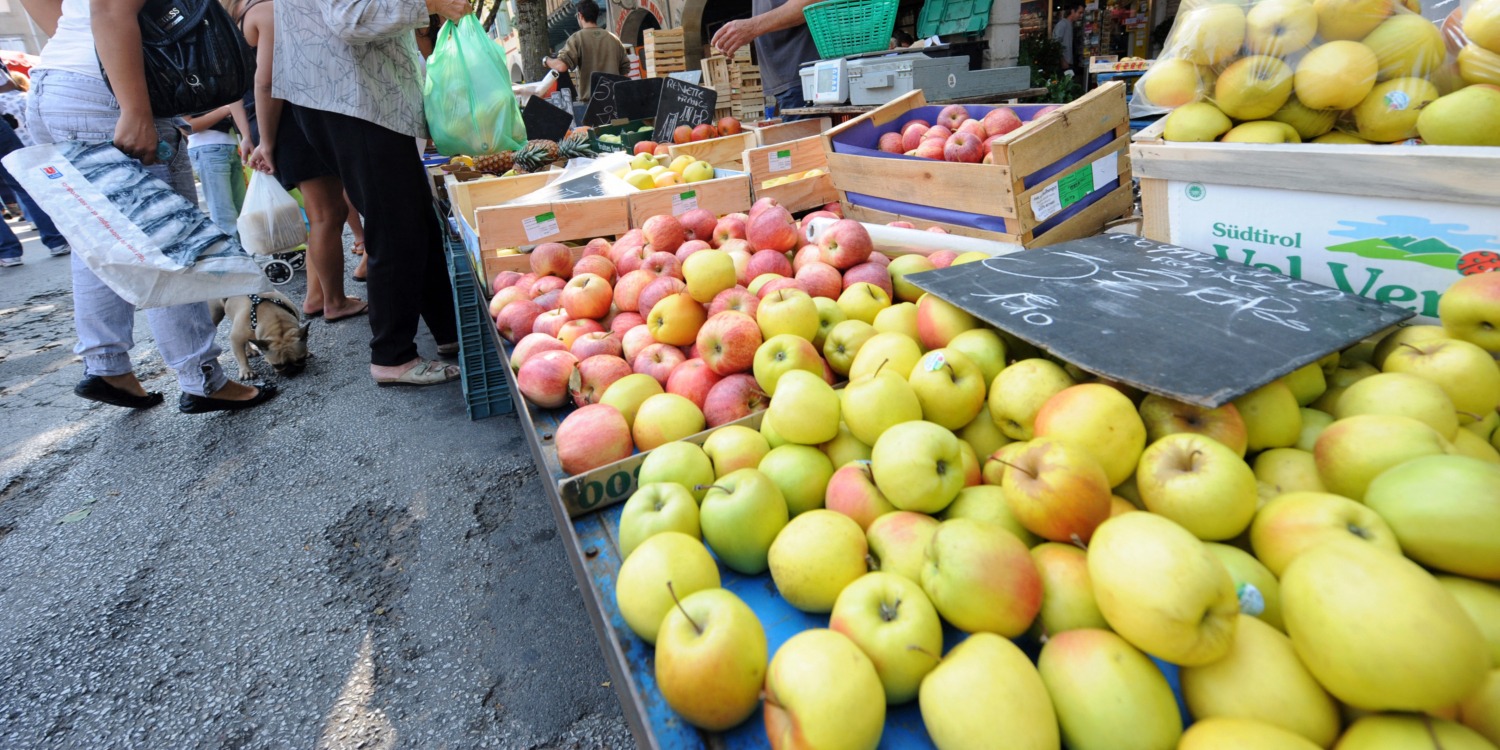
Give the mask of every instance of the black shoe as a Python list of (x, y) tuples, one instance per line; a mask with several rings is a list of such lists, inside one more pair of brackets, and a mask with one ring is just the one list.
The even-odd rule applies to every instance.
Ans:
[(74, 394), (84, 399), (127, 408), (142, 409), (153, 407), (163, 402), (164, 398), (160, 392), (150, 392), (143, 396), (137, 395), (111, 385), (100, 376), (87, 375), (74, 388)]
[(258, 385), (258, 393), (252, 398), (245, 400), (228, 400), (196, 395), (187, 393), (181, 393), (179, 401), (179, 409), (182, 413), (191, 414), (199, 414), (223, 411), (235, 411), (251, 408), (262, 404), (272, 399), (278, 393), (275, 384)]

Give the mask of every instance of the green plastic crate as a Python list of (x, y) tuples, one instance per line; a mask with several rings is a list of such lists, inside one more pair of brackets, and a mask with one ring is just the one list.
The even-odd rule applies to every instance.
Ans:
[(992, 5), (992, 0), (926, 0), (919, 14), (916, 30), (918, 38), (926, 38), (936, 35), (969, 34), (983, 33), (988, 26)]
[(888, 49), (898, 9), (899, 0), (827, 0), (806, 7), (803, 12), (821, 59), (830, 59)]
[[(595, 128), (590, 132), (591, 140), (596, 151), (601, 153), (612, 152), (618, 152), (631, 153), (635, 145), (642, 141), (651, 139), (654, 131), (650, 129), (651, 121), (644, 119), (639, 119), (620, 125), (603, 126)], [(598, 137), (609, 134), (616, 134), (621, 135), (621, 143), (601, 142)], [(643, 127), (648, 127), (646, 131), (639, 131)]]

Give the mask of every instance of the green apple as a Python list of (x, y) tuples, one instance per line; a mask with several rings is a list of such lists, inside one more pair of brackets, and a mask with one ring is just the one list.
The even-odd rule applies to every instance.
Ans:
[(1452, 706), (1482, 687), (1489, 671), (1489, 655), (1482, 633), (1450, 593), (1429, 573), (1403, 556), (1354, 539), (1335, 539), (1303, 552), (1289, 565), (1281, 579), (1283, 607), (1288, 633), (1299, 658), (1322, 686), (1343, 703), (1363, 710), (1424, 712)]
[(1162, 438), (1147, 448), (1141, 456), (1136, 473), (1136, 484), (1147, 510), (1168, 517), (1204, 541), (1216, 541), (1233, 538), (1243, 532), (1256, 514), (1258, 499), (1255, 473), (1234, 451), (1212, 438), (1192, 433), (1176, 433)]
[(1448, 288), (1440, 299), (1438, 310), (1443, 329), (1448, 337), (1472, 343), (1494, 354), (1500, 353), (1500, 278), (1481, 273), (1462, 277)]
[(841, 748), (872, 750), (878, 745), (884, 729), (886, 704), (883, 686), (872, 662), (848, 636), (828, 629), (809, 629), (794, 635), (777, 650), (767, 671), (765, 689), (765, 727), (771, 748)]
[(1117, 389), (1100, 383), (1085, 383), (1064, 389), (1046, 401), (1035, 417), (1034, 430), (1036, 437), (1053, 437), (1074, 443), (1090, 452), (1103, 467), (1112, 487), (1120, 484), (1133, 474), (1146, 445), (1146, 429), (1133, 403)]
[(1246, 427), (1235, 406), (1231, 403), (1212, 409), (1171, 399), (1154, 394), (1147, 394), (1138, 408), (1142, 421), (1147, 430), (1148, 443), (1154, 443), (1167, 435), (1179, 433), (1197, 433), (1213, 438), (1241, 456), (1246, 453), (1247, 438)]
[(1221, 137), (1220, 141), (1224, 143), (1258, 143), (1271, 144), (1300, 143), (1301, 139), (1296, 128), (1289, 124), (1273, 120), (1261, 119), (1243, 123), (1232, 128)]
[(760, 428), (760, 433), (767, 443), (770, 448), (774, 448), (789, 444), (787, 440), (775, 432), (771, 425), (770, 420), (762, 418)]
[(1313, 449), (1322, 483), (1332, 492), (1355, 500), (1362, 500), (1369, 483), (1383, 471), (1422, 456), (1447, 454), (1452, 445), (1428, 425), (1408, 417), (1387, 415), (1358, 415), (1336, 421), (1322, 432)]
[(1480, 629), (1488, 645), (1492, 668), (1500, 667), (1500, 588), (1495, 585), (1466, 578), (1451, 576), (1438, 576), (1437, 580), (1457, 601)]
[(1330, 747), (1339, 734), (1341, 722), (1338, 707), (1298, 658), (1290, 639), (1272, 626), (1243, 613), (1239, 617), (1235, 639), (1227, 656), (1211, 664), (1181, 669), (1182, 691), (1191, 714), (1197, 720), (1223, 717), (1258, 720), (1303, 736), (1320, 747)]
[(725, 425), (712, 431), (704, 443), (703, 448), (706, 454), (712, 461), (716, 478), (744, 468), (756, 468), (771, 448), (765, 439), (758, 431), (742, 425)]
[(889, 307), (882, 310), (877, 314), (872, 324), (878, 333), (897, 333), (905, 335), (915, 341), (919, 340), (919, 333), (917, 323), (917, 305), (912, 302), (898, 302)]
[(830, 367), (837, 374), (847, 376), (855, 358), (861, 347), (877, 333), (873, 326), (858, 320), (846, 320), (834, 326), (826, 337), (823, 348), (823, 354)]
[(903, 334), (897, 333), (877, 333), (860, 347), (849, 369), (848, 376), (851, 381), (858, 378), (888, 369), (905, 378), (923, 355), (915, 340)]
[(1348, 387), (1335, 405), (1333, 416), (1337, 419), (1363, 414), (1386, 414), (1410, 417), (1430, 426), (1446, 439), (1453, 440), (1459, 428), (1459, 420), (1453, 402), (1439, 385), (1422, 377), (1405, 373), (1392, 372), (1376, 374), (1363, 379)]
[(1250, 538), (1256, 556), (1274, 575), (1281, 576), (1294, 559), (1309, 550), (1333, 539), (1351, 537), (1397, 554), (1402, 553), (1395, 533), (1377, 513), (1364, 505), (1334, 494), (1314, 492), (1295, 492), (1275, 498), (1258, 513), (1251, 527)]
[(727, 252), (713, 249), (691, 253), (682, 263), (681, 272), (686, 282), (687, 293), (700, 304), (709, 304), (718, 293), (735, 286), (737, 277), (733, 260)]
[(957, 645), (923, 681), (919, 691), (919, 702), (923, 722), (934, 744), (945, 750), (982, 750), (996, 747), (998, 727), (1003, 727), (1003, 746), (1008, 750), (1054, 750), (1060, 746), (1057, 716), (1047, 689), (1031, 660), (1014, 644), (1000, 636), (988, 633), (975, 633)]
[(1208, 550), (1223, 563), (1233, 580), (1241, 602), (1241, 612), (1251, 614), (1284, 633), (1284, 624), (1281, 612), (1279, 584), (1276, 577), (1259, 561), (1248, 552), (1237, 547), (1219, 543), (1206, 543)]
[(997, 525), (968, 519), (954, 519), (940, 523), (929, 542), (921, 578), (922, 586), (943, 618), (956, 627), (969, 633), (988, 632), (1014, 639), (1029, 628), (1041, 607), (1041, 585), (1040, 574), (1025, 545), (1014, 535)]
[(1460, 429), (1452, 442), (1454, 455), (1460, 455), (1478, 459), (1491, 463), (1500, 464), (1500, 449), (1493, 447), (1490, 443), (1473, 432), (1466, 429)]
[(1015, 535), (1029, 548), (1042, 543), (1042, 539), (1025, 528), (1011, 511), (1002, 487), (990, 484), (964, 488), (939, 517), (943, 520), (962, 518), (996, 524)]
[(987, 383), (980, 368), (965, 355), (955, 350), (939, 348), (927, 352), (910, 371), (908, 382), (922, 405), (923, 418), (951, 430), (961, 429), (975, 418), (985, 406), (985, 392)]
[(1223, 564), (1207, 548), (1205, 544), (1175, 522), (1151, 513), (1126, 513), (1106, 521), (1096, 531), (1089, 548), (1088, 567), (1097, 603), (1112, 629), (1136, 647), (1160, 659), (1185, 667), (1211, 663), (1228, 654), (1235, 634), (1240, 602), (1232, 579)]
[(843, 589), (833, 607), (829, 627), (852, 640), (872, 662), (884, 688), (887, 703), (895, 705), (916, 699), (921, 681), (941, 660), (943, 645), (942, 624), (936, 611), (919, 585), (902, 576), (887, 572), (869, 572)]
[(952, 338), (947, 348), (962, 353), (981, 368), (983, 375), (983, 382), (988, 386), (1006, 366), (1006, 347), (1004, 342), (994, 330), (987, 328), (975, 328), (960, 333)]
[(1243, 9), (1233, 4), (1204, 4), (1198, 5), (1186, 4), (1173, 29), (1174, 57), (1180, 57), (1198, 65), (1215, 66), (1233, 59), (1247, 39), (1247, 20)]
[(756, 468), (773, 481), (781, 491), (789, 512), (793, 516), (822, 507), (828, 484), (834, 472), (834, 466), (827, 456), (817, 448), (804, 445), (788, 444), (769, 451)]
[(811, 296), (798, 289), (785, 288), (768, 294), (759, 302), (755, 316), (762, 332), (763, 338), (768, 340), (777, 335), (788, 334), (801, 337), (810, 342), (815, 341), (819, 328), (818, 309)]
[(1326, 427), (1332, 424), (1335, 420), (1329, 413), (1313, 408), (1303, 408), (1299, 410), (1302, 418), (1302, 429), (1297, 443), (1294, 447), (1301, 451), (1313, 452), (1318, 437)]
[(1319, 750), (1319, 746), (1294, 733), (1266, 723), (1247, 719), (1227, 718), (1212, 718), (1197, 721), (1185, 731), (1176, 750), (1219, 750), (1223, 748), (1234, 748), (1238, 750)]
[(1436, 339), (1451, 338), (1442, 326), (1428, 325), (1415, 325), (1411, 326), (1397, 326), (1379, 340), (1372, 355), (1371, 364), (1381, 369), (1389, 355), (1404, 344), (1415, 344)]
[(1438, 339), (1399, 347), (1385, 360), (1384, 371), (1389, 372), (1404, 372), (1425, 378), (1437, 384), (1448, 394), (1459, 414), (1461, 424), (1479, 420), (1500, 407), (1500, 366), (1489, 352), (1472, 343), (1454, 339)]
[(964, 441), (960, 440), (961, 464), (963, 470), (965, 487), (981, 486), (983, 480), (982, 469), (978, 456), (971, 445)]
[(661, 382), (649, 375), (636, 373), (621, 378), (610, 385), (598, 402), (615, 407), (624, 417), (628, 425), (633, 427), (636, 415), (641, 405), (650, 397), (664, 392)]
[(837, 305), (843, 312), (847, 319), (857, 320), (873, 325), (876, 317), (881, 311), (890, 307), (891, 301), (885, 290), (867, 282), (859, 282), (843, 290), (837, 301)]
[(1489, 750), (1495, 746), (1477, 732), (1459, 723), (1429, 716), (1401, 715), (1370, 715), (1355, 721), (1345, 732), (1338, 744), (1339, 750), (1379, 750), (1383, 748), (1403, 748), (1430, 747), (1448, 750)]
[(1178, 106), (1164, 118), (1163, 140), (1170, 142), (1211, 142), (1216, 141), (1233, 127), (1233, 123), (1227, 115), (1211, 102), (1197, 101)]
[(912, 387), (897, 371), (884, 367), (871, 374), (852, 379), (841, 392), (843, 417), (851, 432), (863, 443), (873, 446), (887, 429), (898, 424), (922, 419), (922, 405)]
[(1045, 539), (1058, 542), (1086, 543), (1100, 524), (1110, 516), (1110, 488), (1104, 469), (1088, 450), (1069, 442), (1046, 438), (1038, 438), (1028, 442), (1004, 461), (1008, 467), (1003, 475), (1001, 486), (1012, 515), (1029, 531)]
[(1049, 639), (1066, 631), (1088, 628), (1108, 629), (1108, 625), (1096, 604), (1087, 568), (1087, 552), (1070, 544), (1047, 542), (1032, 548), (1031, 554), (1039, 572), (1043, 588), (1042, 605), (1032, 630)]
[(960, 442), (950, 431), (930, 422), (914, 421), (896, 425), (885, 431), (874, 446), (872, 454), (872, 470), (877, 485), (890, 502), (899, 509), (936, 514), (947, 506), (965, 485)]
[(1031, 440), (1034, 436), (1034, 421), (1042, 406), (1053, 396), (1076, 383), (1062, 367), (1049, 360), (1033, 358), (1017, 362), (1004, 369), (991, 382), (988, 399), (988, 408), (993, 419), (1005, 435), (1013, 440)]
[(915, 302), (925, 293), (906, 279), (906, 275), (932, 270), (936, 267), (925, 256), (913, 255), (903, 255), (893, 258), (888, 266), (896, 299), (902, 302)]
[(957, 431), (957, 436), (972, 448), (976, 456), (987, 459), (1002, 447), (1012, 442), (999, 428), (990, 415), (988, 409), (982, 409), (972, 421)]
[(660, 446), (649, 452), (640, 467), (637, 477), (638, 485), (667, 482), (678, 484), (691, 491), (695, 500), (701, 502), (706, 489), (698, 490), (699, 486), (711, 484), (717, 475), (711, 458), (704, 448), (694, 443), (683, 441), (675, 441)]
[(698, 504), (689, 490), (678, 483), (647, 483), (639, 486), (624, 505), (618, 527), (618, 544), (622, 560), (628, 558), (641, 542), (653, 535), (667, 531), (679, 532), (700, 539)]
[(803, 445), (818, 445), (837, 437), (840, 418), (840, 397), (821, 375), (816, 375), (800, 370), (793, 370), (784, 374), (778, 381), (776, 394), (772, 396), (765, 419), (770, 422), (776, 432), (790, 442)]
[(927, 349), (937, 349), (946, 347), (950, 341), (962, 332), (977, 328), (981, 325), (972, 314), (932, 294), (924, 294), (917, 300), (917, 320), (920, 344)]
[(764, 630), (752, 609), (727, 589), (716, 588), (699, 591), (685, 597), (662, 620), (654, 655), (656, 683), (668, 705), (691, 724), (709, 731), (724, 731), (740, 724), (758, 709), (767, 666), (768, 648)]
[(1277, 495), (1300, 491), (1327, 492), (1318, 474), (1315, 458), (1311, 452), (1295, 448), (1277, 448), (1265, 451), (1257, 456), (1254, 463), (1254, 476), (1258, 481), (1271, 486)]
[(856, 522), (839, 513), (820, 508), (808, 511), (791, 519), (778, 535), (770, 548), (768, 558), (771, 575), (782, 598), (797, 609), (812, 613), (830, 613), (843, 588), (867, 573), (868, 548), (865, 533)]
[(1323, 394), (1327, 388), (1326, 378), (1319, 364), (1314, 362), (1297, 369), (1286, 375), (1281, 379), (1292, 391), (1299, 405), (1306, 406), (1310, 404)]
[(752, 369), (755, 379), (765, 393), (774, 398), (777, 386), (782, 376), (787, 372), (800, 370), (822, 377), (824, 372), (822, 360), (810, 339), (790, 334), (781, 334), (764, 341), (755, 353)]
[(1328, 390), (1309, 406), (1313, 408), (1331, 414), (1336, 407), (1338, 400), (1346, 389), (1356, 382), (1379, 372), (1374, 366), (1367, 362), (1361, 361), (1340, 362), (1340, 364), (1333, 373), (1327, 376)]
[(922, 569), (925, 564), (928, 544), (940, 523), (929, 515), (907, 511), (891, 511), (877, 517), (867, 526), (866, 537), (873, 561), (878, 569), (902, 576), (914, 582), (920, 582)]
[(1269, 448), (1294, 446), (1301, 435), (1301, 407), (1293, 391), (1284, 381), (1278, 380), (1237, 398), (1233, 402), (1245, 423), (1247, 432), (1247, 446), (1250, 451), (1259, 451)]
[(720, 587), (719, 568), (700, 540), (679, 532), (667, 531), (647, 537), (620, 566), (616, 581), (616, 599), (623, 619), (635, 634), (648, 643), (654, 644), (664, 617), (675, 606), (674, 597), (680, 598), (701, 590)]
[(834, 300), (824, 297), (817, 297), (813, 300), (818, 312), (819, 326), (817, 333), (813, 341), (815, 347), (820, 351), (825, 347), (827, 337), (838, 324), (847, 320), (847, 316)]
[(1484, 687), (1464, 700), (1458, 707), (1458, 721), (1480, 733), (1493, 743), (1500, 740), (1500, 667), (1491, 671)]
[(1364, 502), (1390, 525), (1406, 555), (1423, 565), (1450, 573), (1494, 581), (1500, 579), (1500, 502), (1500, 466), (1464, 456), (1430, 456), (1414, 459), (1383, 472), (1370, 484)]
[(641, 403), (632, 427), (632, 434), (636, 447), (641, 451), (649, 451), (673, 441), (681, 440), (704, 430), (705, 420), (703, 413), (694, 402), (685, 397), (672, 393), (661, 393), (651, 396)]
[(1123, 750), (1127, 748), (1174, 748), (1182, 733), (1182, 721), (1173, 692), (1164, 675), (1149, 658), (1113, 632), (1100, 628), (1070, 630), (1052, 635), (1042, 649), (1036, 666), (1055, 708), (1065, 746), (1072, 750)]
[(704, 539), (721, 561), (729, 568), (746, 575), (756, 575), (767, 570), (767, 557), (770, 546), (789, 519), (786, 503), (775, 483), (756, 469), (742, 469), (719, 478), (709, 490), (701, 504), (699, 520)]
[(896, 512), (896, 508), (886, 499), (875, 484), (868, 459), (841, 466), (829, 481), (824, 503), (828, 509), (848, 516), (866, 530), (880, 517), (888, 513)]
[(872, 446), (861, 441), (850, 431), (846, 423), (841, 421), (839, 427), (839, 434), (832, 440), (824, 443), (818, 447), (826, 456), (833, 466), (840, 466), (857, 461), (869, 462), (873, 450)]

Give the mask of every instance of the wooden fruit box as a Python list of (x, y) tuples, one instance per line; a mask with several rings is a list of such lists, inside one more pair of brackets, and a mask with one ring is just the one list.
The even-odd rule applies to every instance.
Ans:
[(778, 120), (762, 125), (748, 125), (756, 136), (757, 146), (768, 146), (820, 135), (831, 127), (831, 118), (824, 117), (786, 122)]
[(742, 171), (716, 168), (713, 179), (636, 192), (627, 196), (630, 213), (630, 228), (641, 227), (650, 216), (665, 214), (678, 216), (696, 208), (702, 208), (721, 216), (728, 213), (747, 212), (751, 206), (750, 175)]
[(683, 155), (708, 162), (716, 167), (738, 170), (744, 169), (743, 158), (745, 150), (756, 145), (756, 133), (744, 129), (741, 133), (682, 144), (671, 144), (668, 149), (669, 161)]
[(1316, 144), (1164, 143), (1149, 129), (1132, 148), (1132, 162), (1140, 181), (1145, 236), (1397, 305), (1417, 313), (1419, 323), (1436, 324), (1438, 300), (1447, 287), (1463, 275), (1500, 268), (1500, 149), (1476, 147)]
[(628, 230), (630, 205), (626, 195), (556, 201), (545, 203), (505, 206), (499, 205), (539, 190), (557, 178), (562, 172), (545, 172), (507, 177), (497, 177), (465, 182), (449, 179), (446, 185), (465, 245), (476, 260), (482, 263), (484, 251), (598, 237), (611, 237)]
[[(1097, 233), (1105, 223), (1129, 212), (1133, 203), (1129, 149), (1129, 123), (1123, 84), (1112, 82), (1047, 114), (1039, 113), (1046, 105), (1009, 105), (1028, 124), (993, 143), (994, 164), (951, 163), (880, 152), (873, 146), (881, 133), (898, 130), (907, 121), (921, 118), (933, 123), (940, 106), (928, 106), (920, 89), (824, 133), (823, 142), (833, 180), (844, 205), (864, 209), (859, 215), (901, 215), (916, 224), (946, 224), (965, 227), (969, 235), (1035, 247)], [(987, 105), (966, 105), (972, 117), (992, 109)]]
[[(823, 150), (821, 137), (816, 134), (800, 139), (747, 150), (744, 155), (743, 160), (751, 175), (752, 200), (770, 197), (789, 210), (795, 212), (819, 207), (840, 200), (828, 168), (826, 156)], [(768, 180), (813, 169), (822, 169), (823, 174), (769, 187), (762, 186)]]
[[(531, 271), (529, 254), (525, 253), (503, 254), (501, 250), (487, 250), (481, 252), (482, 272), (486, 290), (485, 293), (488, 297), (495, 276), (504, 271), (514, 271), (525, 274)], [(584, 243), (576, 241), (570, 241), (571, 253), (575, 264), (582, 256)]]

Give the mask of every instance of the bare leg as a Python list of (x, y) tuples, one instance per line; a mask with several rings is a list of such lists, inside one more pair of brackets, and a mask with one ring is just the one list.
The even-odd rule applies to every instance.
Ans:
[(349, 210), (347, 222), (353, 237), (353, 252), (361, 257), (360, 262), (352, 276), (360, 282), (367, 278), (367, 271), (368, 259), (365, 253), (365, 234), (361, 216), (349, 199), (346, 191), (344, 197)]
[[(335, 320), (360, 312), (366, 305), (361, 299), (347, 297), (344, 292), (344, 256), (342, 242), (342, 228), (348, 213), (341, 182), (335, 177), (321, 177), (299, 184), (310, 224), (308, 247), (309, 265), (309, 294), (304, 309), (320, 298), (325, 318)], [(312, 276), (316, 276), (320, 295), (314, 297)]]

